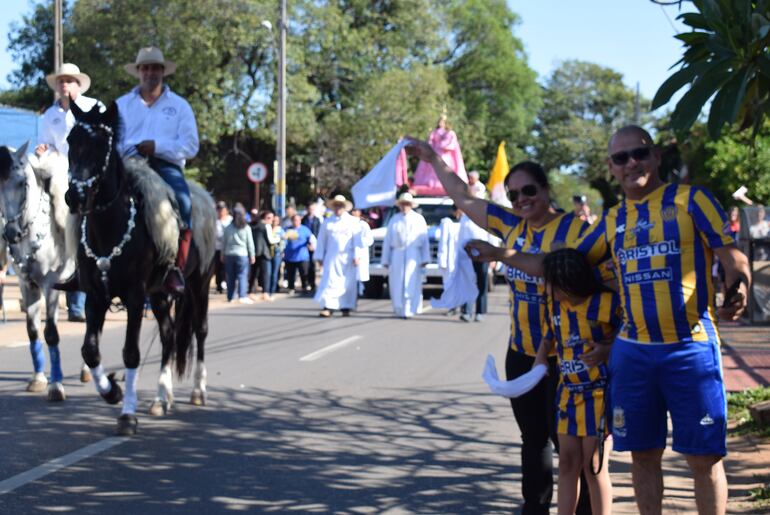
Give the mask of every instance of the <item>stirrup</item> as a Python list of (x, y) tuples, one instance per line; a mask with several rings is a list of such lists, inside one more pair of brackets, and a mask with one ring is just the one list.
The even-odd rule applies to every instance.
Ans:
[(169, 268), (164, 279), (163, 286), (164, 292), (171, 295), (183, 295), (185, 290), (185, 282), (184, 277), (181, 271), (178, 267), (174, 266), (174, 267)]
[(71, 276), (64, 281), (54, 284), (53, 287), (55, 290), (68, 292), (72, 292), (79, 291), (79, 279), (77, 269)]

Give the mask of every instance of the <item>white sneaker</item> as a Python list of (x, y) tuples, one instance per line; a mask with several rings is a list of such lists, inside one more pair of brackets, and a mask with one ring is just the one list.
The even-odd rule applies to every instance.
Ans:
[(239, 303), (249, 305), (254, 304), (254, 301), (247, 297), (241, 297), (243, 298), (239, 298)]

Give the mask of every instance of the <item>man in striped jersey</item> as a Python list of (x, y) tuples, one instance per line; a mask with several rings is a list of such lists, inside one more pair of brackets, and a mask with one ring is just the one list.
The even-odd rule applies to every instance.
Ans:
[[(735, 321), (746, 308), (750, 278), (748, 260), (737, 248), (726, 214), (705, 188), (664, 183), (658, 175), (660, 156), (649, 134), (638, 126), (626, 126), (610, 139), (608, 165), (626, 195), (624, 201), (609, 210), (573, 246), (584, 252), (594, 265), (609, 257), (616, 267), (624, 321), (610, 358), (610, 375), (614, 449), (632, 451), (633, 479), (638, 508), (642, 514), (661, 513), (663, 484), (661, 460), (667, 437), (667, 414), (671, 415), (674, 450), (684, 454), (694, 477), (696, 502), (699, 513), (725, 513), (728, 490), (722, 460), (726, 452), (726, 406), (716, 316)], [(477, 259), (499, 259), (534, 276), (542, 275), (542, 256), (489, 249), (480, 244), (476, 247)], [(715, 255), (725, 268), (725, 284), (734, 286), (720, 309), (714, 305), (714, 289), (710, 269)]]

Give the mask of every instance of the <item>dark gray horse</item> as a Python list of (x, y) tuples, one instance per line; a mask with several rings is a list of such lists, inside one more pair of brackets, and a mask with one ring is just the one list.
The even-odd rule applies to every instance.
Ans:
[[(78, 261), (80, 285), (86, 293), (86, 333), (82, 351), (86, 364), (91, 368), (97, 390), (108, 403), (115, 404), (123, 400), (122, 414), (118, 419), (117, 434), (131, 435), (136, 432), (136, 374), (140, 359), (139, 337), (145, 299), (149, 298), (159, 328), (162, 356), (158, 395), (150, 410), (151, 414), (167, 413), (173, 402), (170, 364), (174, 359), (178, 375), (185, 373), (194, 335), (197, 343), (197, 365), (192, 403), (205, 404), (205, 386), (204, 345), (208, 330), (207, 321), (209, 284), (212, 276), (216, 217), (212, 198), (198, 186), (190, 185), (193, 202), (193, 245), (187, 265), (185, 294), (175, 300), (162, 291), (162, 279), (175, 258), (179, 234), (178, 216), (171, 207), (174, 197), (162, 179), (142, 160), (130, 159), (125, 162), (117, 156), (119, 121), (117, 106), (113, 103), (103, 114), (96, 109), (83, 113), (74, 103), (71, 108), (77, 121), (69, 135), (70, 187), (67, 193), (67, 204), (82, 217)], [(101, 364), (99, 341), (107, 310), (114, 297), (119, 297), (127, 311), (127, 324), (123, 355), (125, 370), (125, 397), (113, 374), (106, 375)], [(175, 301), (175, 317), (170, 315)]]

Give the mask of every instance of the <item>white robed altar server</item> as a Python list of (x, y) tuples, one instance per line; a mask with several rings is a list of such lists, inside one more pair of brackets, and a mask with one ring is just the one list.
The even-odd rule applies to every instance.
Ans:
[(321, 281), (314, 299), (323, 308), (319, 315), (323, 317), (330, 317), (335, 310), (341, 310), (344, 317), (356, 308), (358, 271), (364, 248), (361, 238), (361, 228), (360, 221), (347, 212), (353, 207), (342, 195), (337, 195), (327, 203), (327, 207), (333, 211), (332, 215), (324, 220), (318, 235), (314, 258), (322, 264), (323, 269)]
[(388, 281), (391, 300), (395, 314), (403, 318), (409, 318), (422, 312), (422, 269), (430, 260), (430, 249), (426, 222), (423, 216), (414, 211), (415, 203), (411, 194), (405, 192), (396, 200), (401, 212), (394, 215), (388, 223), (386, 235), (383, 244), (381, 263), (389, 269)]
[(479, 294), (478, 281), (477, 275), (472, 261), (464, 249), (466, 243), (472, 240), (480, 240), (492, 242), (491, 236), (484, 230), (474, 223), (463, 213), (459, 223), (456, 238), (456, 251), (453, 257), (455, 261), (451, 271), (444, 280), (442, 296), (438, 299), (431, 299), (432, 308), (446, 308), (451, 309), (456, 307), (475, 303)]
[(361, 248), (359, 254), (360, 259), (357, 273), (358, 281), (362, 283), (369, 281), (370, 277), (369, 271), (370, 261), (370, 253), (369, 249), (374, 243), (374, 238), (370, 226), (362, 217), (362, 211), (356, 208), (351, 211), (352, 216), (358, 220), (361, 232), (360, 237)]

